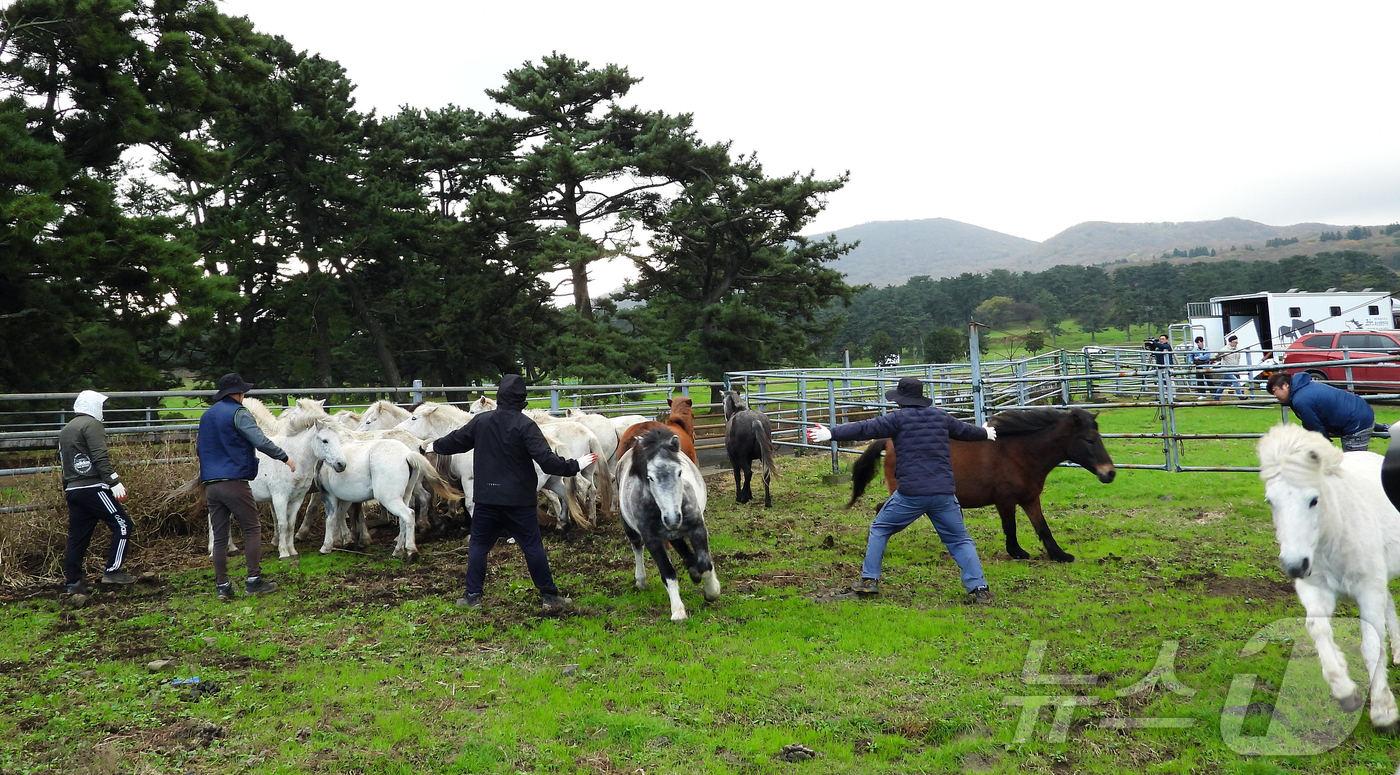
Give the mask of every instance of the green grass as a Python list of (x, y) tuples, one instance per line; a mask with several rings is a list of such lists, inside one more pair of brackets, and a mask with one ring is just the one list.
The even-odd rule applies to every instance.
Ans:
[[(710, 605), (685, 581), (681, 590), (692, 619), (675, 625), (653, 568), (645, 591), (632, 587), (632, 558), (615, 519), (589, 535), (546, 536), (558, 582), (579, 604), (575, 615), (540, 617), (518, 550), (501, 546), (494, 555), (484, 611), (455, 609), (465, 558), (460, 542), (426, 544), (423, 562), (410, 568), (386, 559), (386, 550), (321, 557), (307, 544), (298, 570), (267, 564), (286, 589), (268, 598), (218, 605), (196, 538), (181, 548), (191, 568), (123, 593), (103, 593), (79, 611), (44, 597), (5, 602), (0, 623), (0, 772), (397, 773), (422, 772), (1011, 772), (1394, 772), (1395, 744), (1372, 733), (1365, 714), (1345, 742), (1318, 756), (1245, 756), (1230, 750), (1221, 731), (1222, 710), (1236, 675), (1257, 675), (1250, 702), (1286, 705), (1297, 686), (1317, 686), (1317, 659), (1306, 644), (1290, 668), (1291, 642), (1274, 636), (1258, 654), (1241, 654), (1250, 637), (1277, 620), (1299, 616), (1302, 608), (1276, 568), (1272, 531), (1257, 475), (1123, 470), (1110, 486), (1077, 469), (1054, 472), (1043, 500), (1060, 545), (1079, 557), (1072, 565), (1047, 562), (1023, 519), (1021, 539), (1036, 559), (1010, 561), (993, 510), (968, 511), (968, 522), (999, 600), (989, 608), (964, 607), (956, 568), (926, 523), (892, 539), (879, 600), (822, 602), (858, 575), (871, 504), (843, 512), (846, 488), (821, 484), (828, 458), (784, 460), (771, 509), (735, 505), (729, 476), (711, 478), (709, 520), (724, 596)], [(1091, 695), (1098, 704), (1074, 710), (1064, 743), (1049, 740), (1051, 710), (1045, 710), (1028, 739), (1016, 739), (1020, 711), (1007, 698), (1059, 693)], [(1204, 432), (1264, 429), (1278, 418), (1277, 410), (1184, 409), (1182, 423)], [(1190, 696), (1160, 686), (1129, 698), (1116, 695), (1149, 673), (1165, 640), (1179, 643), (1174, 669)], [(1021, 674), (1032, 641), (1047, 641), (1042, 673), (1101, 675), (1099, 686), (1028, 686)], [(1192, 442), (1185, 463), (1251, 464), (1250, 441)], [(1150, 409), (1102, 412), (1105, 433), (1161, 429)], [(220, 683), (224, 690), (197, 702), (185, 702), (167, 680), (190, 675)], [(1111, 729), (1105, 719), (1152, 717), (1190, 718), (1188, 729)], [(795, 765), (776, 760), (780, 747), (796, 741), (818, 750), (818, 759)], [(1126, 463), (1152, 442), (1110, 441), (1114, 458)], [(176, 660), (176, 671), (152, 677), (143, 666), (159, 656)], [(1266, 717), (1249, 715), (1244, 732), (1264, 735)]]

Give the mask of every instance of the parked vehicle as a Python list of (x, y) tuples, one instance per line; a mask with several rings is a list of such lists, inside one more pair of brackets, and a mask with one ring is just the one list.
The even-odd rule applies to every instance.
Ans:
[[(1348, 366), (1329, 366), (1326, 362), (1391, 355), (1400, 356), (1400, 331), (1392, 330), (1350, 331), (1338, 333), (1316, 333), (1303, 336), (1290, 344), (1282, 361), (1285, 366), (1309, 363), (1323, 364), (1287, 369), (1291, 372), (1305, 371), (1316, 379), (1326, 380), (1341, 388), (1348, 385)], [(1400, 392), (1400, 362), (1350, 365), (1350, 386), (1358, 392)]]

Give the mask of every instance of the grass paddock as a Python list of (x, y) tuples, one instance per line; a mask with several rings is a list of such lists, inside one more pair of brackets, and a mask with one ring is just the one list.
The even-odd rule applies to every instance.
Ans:
[[(129, 567), (161, 572), (127, 590), (98, 592), (87, 607), (73, 608), (50, 586), (0, 592), (0, 773), (238, 773), (1029, 772), (1316, 773), (1396, 771), (1396, 743), (1373, 733), (1365, 713), (1344, 715), (1324, 696), (1315, 653), (1287, 627), (1303, 610), (1276, 566), (1272, 529), (1257, 475), (1124, 470), (1107, 486), (1077, 468), (1054, 471), (1043, 499), (1049, 523), (1074, 564), (1049, 563), (1023, 516), (1020, 539), (1034, 559), (1014, 562), (1006, 555), (995, 509), (968, 510), (967, 519), (998, 600), (990, 607), (965, 606), (956, 568), (928, 523), (919, 523), (891, 540), (880, 598), (851, 601), (840, 590), (858, 576), (873, 499), (843, 511), (848, 489), (821, 485), (828, 458), (783, 459), (771, 509), (733, 503), (732, 477), (710, 476), (709, 524), (723, 595), (712, 605), (682, 579), (690, 621), (675, 625), (653, 566), (646, 590), (632, 586), (632, 556), (615, 517), (592, 532), (545, 536), (558, 583), (579, 605), (569, 615), (542, 617), (517, 548), (501, 544), (493, 553), (484, 610), (457, 610), (466, 551), (461, 539), (422, 544), (424, 559), (411, 567), (389, 559), (386, 546), (322, 557), (307, 543), (298, 568), (265, 561), (265, 570), (285, 588), (266, 598), (217, 603), (201, 536), (168, 538), (137, 553)], [(1278, 412), (1214, 407), (1188, 410), (1182, 431), (1261, 430), (1278, 421)], [(1249, 441), (1190, 442), (1186, 464), (1252, 465)], [(1135, 432), (1161, 425), (1149, 409), (1102, 412), (1104, 432)], [(1110, 440), (1117, 462), (1160, 462), (1160, 442)], [(1025, 722), (1026, 707), (1046, 696), (1079, 697), (1058, 729), (1053, 703)], [(196, 675), (221, 689), (196, 700), (169, 680)], [(788, 764), (778, 754), (794, 742), (817, 751), (813, 760)], [(1174, 719), (1175, 728), (1124, 727), (1127, 719)], [(173, 659), (167, 672), (148, 674), (147, 662)]]

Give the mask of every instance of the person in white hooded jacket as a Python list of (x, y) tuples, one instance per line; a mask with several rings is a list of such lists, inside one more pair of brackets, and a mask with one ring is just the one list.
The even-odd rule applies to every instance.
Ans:
[(74, 404), (75, 417), (59, 432), (58, 444), (69, 519), (67, 544), (65, 552), (65, 590), (71, 594), (87, 593), (84, 563), (93, 533), (99, 521), (111, 529), (111, 542), (102, 579), (103, 583), (124, 585), (134, 583), (137, 578), (121, 571), (132, 534), (132, 521), (121, 504), (127, 498), (125, 489), (112, 465), (105, 442), (105, 431), (102, 421), (104, 404), (108, 397), (90, 389), (78, 394)]

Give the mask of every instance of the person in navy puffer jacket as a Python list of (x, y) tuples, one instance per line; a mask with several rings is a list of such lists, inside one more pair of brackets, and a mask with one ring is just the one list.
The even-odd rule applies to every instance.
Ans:
[(979, 427), (962, 422), (941, 409), (932, 406), (932, 400), (923, 396), (923, 383), (916, 377), (904, 377), (885, 397), (902, 407), (899, 411), (867, 420), (828, 428), (819, 424), (806, 431), (811, 443), (892, 438), (895, 446), (898, 489), (885, 503), (871, 524), (861, 579), (850, 588), (857, 593), (877, 594), (884, 552), (890, 538), (926, 514), (959, 567), (969, 603), (987, 604), (994, 600), (983, 572), (974, 542), (965, 528), (960, 505), (957, 501), (948, 440), (973, 441), (995, 440), (995, 431), (989, 424)]
[(1267, 380), (1268, 389), (1283, 405), (1289, 405), (1305, 429), (1321, 433), (1329, 438), (1341, 437), (1343, 452), (1368, 450), (1371, 436), (1375, 427), (1373, 410), (1366, 401), (1355, 394), (1313, 381), (1309, 373), (1292, 374), (1276, 373)]

